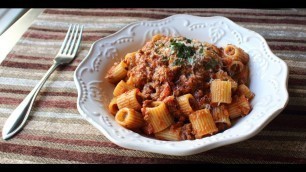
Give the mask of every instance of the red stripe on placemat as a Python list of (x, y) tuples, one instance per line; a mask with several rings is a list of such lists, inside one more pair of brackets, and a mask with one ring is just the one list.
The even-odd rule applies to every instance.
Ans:
[(258, 19), (246, 18), (232, 17), (228, 16), (230, 17), (227, 17), (235, 22), (242, 22), (259, 23), (263, 23), (264, 25), (264, 23), (268, 24), (266, 23), (275, 24), (295, 24), (306, 25), (306, 22), (302, 20), (298, 20), (290, 19), (291, 20), (283, 19)]
[(10, 143), (0, 143), (0, 151), (4, 152), (13, 153), (17, 153), (23, 155), (28, 155), (40, 157), (57, 159), (62, 160), (66, 160), (83, 162), (88, 163), (116, 163), (123, 164), (121, 163), (131, 164), (135, 164), (142, 163), (140, 164), (169, 163), (190, 163), (190, 161), (182, 160), (173, 160), (165, 158), (155, 158), (137, 157), (129, 156), (131, 157), (124, 156), (120, 156), (108, 154), (103, 154), (86, 152), (82, 152), (66, 150), (57, 149), (51, 148), (47, 148), (36, 146), (19, 145)]
[[(144, 10), (147, 12), (153, 12), (151, 13), (158, 12), (168, 13), (172, 15), (173, 13), (178, 14), (184, 14), (197, 13), (201, 13), (206, 14), (206, 13), (225, 14), (230, 14), (244, 16), (271, 16), (290, 17), (306, 17), (306, 14), (298, 14), (298, 12), (294, 12), (297, 14), (278, 13), (277, 12), (279, 11), (275, 10), (274, 11), (266, 10), (267, 13), (257, 12), (253, 12), (250, 10), (246, 12), (240, 12), (243, 10), (237, 11), (226, 11), (229, 9), (222, 9), (218, 11), (219, 10), (209, 9), (204, 9), (200, 10), (194, 9), (189, 10), (183, 9), (162, 9), (146, 8), (148, 9), (140, 8), (112, 8), (112, 9), (115, 13), (116, 11), (123, 12), (139, 11), (139, 10), (143, 11)], [(98, 10), (102, 10), (103, 12), (103, 9), (96, 9)], [(46, 13), (48, 12), (43, 12)]]
[(287, 142), (300, 140), (303, 141), (303, 139), (306, 143), (306, 138), (305, 140), (304, 136), (302, 132), (300, 136), (280, 136), (282, 135), (278, 136), (264, 135), (258, 135), (254, 136), (251, 140), (266, 141), (272, 140), (275, 141), (285, 141)]
[[(301, 75), (306, 75), (306, 70), (305, 69), (306, 65), (303, 69), (303, 67), (290, 66), (289, 71), (289, 75), (292, 74), (290, 75), (294, 74)], [(289, 77), (290, 79), (290, 76)]]
[(283, 50), (298, 51), (306, 51), (306, 46), (289, 45), (288, 45), (269, 45), (272, 50)]
[(281, 113), (268, 124), (265, 129), (269, 130), (270, 129), (276, 129), (282, 131), (292, 131), (292, 129), (305, 129), (306, 132), (306, 117), (303, 118), (299, 115), (293, 115)]
[(305, 98), (306, 96), (306, 92), (294, 92), (290, 90), (289, 91), (289, 96), (292, 97), (296, 97)]
[(277, 150), (259, 150), (253, 149), (249, 150), (247, 149), (239, 148), (239, 143), (237, 143), (235, 148), (233, 145), (208, 151), (201, 154), (201, 155), (206, 156), (214, 155), (215, 156), (225, 157), (229, 159), (229, 160), (233, 158), (246, 162), (248, 158), (249, 159), (255, 161), (271, 161), (297, 163), (305, 163), (306, 159), (304, 158), (298, 158), (292, 157), (288, 152), (288, 156), (285, 157), (273, 154), (273, 151), (279, 151)]
[[(29, 69), (44, 70), (48, 70), (51, 66), (51, 64), (49, 65), (38, 63), (31, 63), (17, 62), (4, 60), (1, 64), (3, 66), (7, 67), (22, 68)], [(75, 71), (75, 70), (77, 66), (66, 65), (64, 66), (60, 66), (55, 70), (64, 71)]]
[(55, 58), (53, 57), (46, 57), (32, 56), (21, 55), (10, 53), (7, 55), (7, 58), (16, 58), (21, 59), (36, 60), (49, 60)]
[[(67, 31), (67, 29), (63, 29), (47, 28), (39, 28), (34, 26), (30, 26), (32, 27), (29, 27), (29, 30), (43, 31), (50, 32), (61, 32), (66, 33)], [(111, 34), (116, 32), (116, 30), (107, 30), (101, 29), (97, 30), (93, 29), (95, 30), (84, 30), (84, 32), (89, 33), (109, 33)]]
[[(7, 58), (14, 58), (23, 59), (27, 59), (32, 61), (39, 60), (53, 60), (55, 57), (54, 56), (50, 57), (46, 57), (34, 56), (24, 55), (9, 53), (7, 56)], [(73, 59), (75, 60), (73, 61), (78, 63), (82, 61), (82, 59), (80, 59), (76, 58), (77, 59)]]
[[(46, 91), (48, 92), (41, 91), (40, 90), (39, 95), (46, 96), (62, 96), (73, 97), (77, 97), (77, 93), (69, 92), (54, 92)], [(30, 93), (30, 89), (29, 91), (14, 89), (6, 89), (0, 88), (0, 92), (7, 93), (23, 94), (27, 94), (26, 95)]]
[(149, 18), (164, 18), (170, 16), (167, 14), (163, 14), (145, 13), (140, 13), (126, 12), (122, 13), (100, 11), (90, 11), (92, 12), (86, 11), (64, 11), (49, 9), (48, 9), (44, 11), (44, 13), (49, 14), (55, 14), (68, 15), (85, 16), (103, 16), (107, 17), (110, 16), (127, 17), (137, 17), (142, 18), (140, 17)]
[[(62, 11), (56, 10), (48, 9), (43, 13), (52, 14), (58, 14), (71, 15), (90, 16), (114, 16), (123, 17), (121, 16), (128, 17), (141, 17), (159, 19), (164, 18), (170, 16), (170, 14), (164, 14), (144, 13), (140, 13), (126, 12), (122, 13), (98, 11), (91, 12), (83, 11)], [(297, 24), (306, 25), (306, 22), (302, 20), (298, 20), (292, 19), (288, 20), (273, 18), (275, 19), (269, 19), (265, 18), (261, 19), (253, 18), (244, 18), (228, 16), (228, 18), (236, 22), (242, 22), (261, 23), (265, 23), (282, 24), (280, 23), (287, 24)], [(204, 15), (200, 15), (198, 16), (202, 16)]]
[(57, 143), (74, 145), (83, 146), (87, 146), (104, 147), (109, 147), (119, 149), (126, 149), (116, 145), (111, 142), (102, 142), (90, 140), (71, 139), (56, 138), (47, 136), (41, 136), (26, 134), (20, 134), (15, 137), (17, 138), (27, 140), (34, 140), (50, 142)]
[[(189, 10), (183, 10), (185, 9), (180, 10), (176, 10), (158, 9), (149, 9), (146, 11), (150, 11), (155, 12), (153, 11), (160, 12), (177, 13), (208, 13), (225, 14), (230, 14), (246, 16), (278, 16), (285, 17), (283, 16), (300, 17), (306, 17), (306, 15), (302, 14), (286, 14), (282, 13), (280, 14), (270, 13), (266, 13), (250, 12), (252, 11), (245, 12), (233, 11), (229, 12), (225, 11), (226, 9), (222, 11), (213, 10), (207, 9), (204, 10), (206, 11), (200, 10), (195, 10), (197, 9)], [(138, 10), (136, 9), (124, 9), (127, 10)], [(268, 10), (267, 12), (269, 12)]]
[(285, 42), (300, 43), (306, 43), (306, 40), (302, 40), (292, 39), (278, 39), (270, 38), (266, 38), (266, 41), (271, 42)]
[[(29, 32), (24, 33), (23, 36), (25, 39), (26, 37), (39, 39), (46, 40), (64, 40), (65, 36), (66, 35), (49, 35), (45, 33), (37, 33), (29, 31)], [(87, 35), (83, 34), (82, 39), (84, 41), (95, 41), (103, 37), (101, 36), (95, 36)]]
[(291, 78), (289, 75), (288, 81), (288, 85), (292, 85), (290, 86), (297, 85), (304, 85), (306, 83), (306, 79), (302, 78)]
[[(71, 102), (66, 100), (62, 101), (54, 101), (49, 100), (45, 101), (46, 100), (39, 100), (41, 101), (36, 101), (34, 105), (36, 107), (54, 108), (63, 108), (76, 109), (76, 102)], [(17, 105), (21, 103), (22, 101), (22, 99), (12, 98), (4, 97), (0, 97), (0, 104)]]

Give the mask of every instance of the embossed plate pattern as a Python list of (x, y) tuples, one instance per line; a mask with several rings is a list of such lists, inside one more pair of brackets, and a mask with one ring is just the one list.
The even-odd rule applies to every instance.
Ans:
[[(227, 18), (219, 16), (209, 17), (200, 17), (188, 15), (174, 15), (164, 19), (153, 21), (145, 21), (133, 23), (125, 27), (116, 33), (102, 39), (97, 40), (92, 46), (88, 54), (75, 71), (74, 79), (77, 87), (78, 94), (77, 107), (81, 115), (104, 134), (107, 138), (116, 144), (125, 148), (178, 156), (190, 155), (202, 152), (218, 147), (242, 141), (247, 139), (255, 135), (280, 113), (287, 104), (288, 100), (287, 82), (288, 78), (288, 68), (286, 63), (272, 53), (264, 38), (255, 32), (242, 27), (236, 24)], [(143, 136), (126, 129), (120, 126), (114, 121), (114, 117), (108, 112), (108, 105), (112, 97), (114, 86), (104, 79), (107, 70), (112, 66), (115, 61), (120, 61), (126, 53), (134, 51), (142, 47), (151, 37), (158, 33), (174, 36), (184, 36), (190, 38), (215, 44), (220, 47), (230, 43), (238, 46), (245, 50), (250, 56), (250, 75), (251, 79), (250, 88), (256, 95), (251, 104), (253, 108), (250, 114), (234, 122), (231, 128), (221, 133), (208, 137), (202, 139), (181, 141), (161, 141)]]

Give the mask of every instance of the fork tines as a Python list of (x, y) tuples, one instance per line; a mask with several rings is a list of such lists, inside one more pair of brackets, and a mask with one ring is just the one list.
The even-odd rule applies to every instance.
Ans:
[[(76, 24), (72, 25), (71, 23), (68, 30), (63, 43), (59, 51), (59, 54), (65, 55), (69, 55), (74, 56), (76, 53), (80, 44), (83, 27), (83, 25)], [(77, 43), (74, 42), (78, 41), (77, 42)]]

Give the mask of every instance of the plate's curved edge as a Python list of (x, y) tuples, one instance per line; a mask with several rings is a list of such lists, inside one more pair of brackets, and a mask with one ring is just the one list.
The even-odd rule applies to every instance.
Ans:
[[(288, 66), (284, 61), (273, 53), (268, 45), (266, 40), (262, 36), (256, 32), (243, 27), (237, 24), (231, 20), (225, 17), (221, 16), (217, 16), (205, 17), (195, 16), (187, 14), (176, 14), (159, 20), (145, 21), (139, 21), (131, 23), (122, 28), (118, 31), (112, 34), (98, 40), (94, 42), (89, 51), (87, 55), (78, 66), (74, 73), (74, 79), (77, 89), (78, 94), (77, 103), (77, 108), (81, 115), (89, 121), (93, 125), (98, 129), (112, 142), (122, 147), (129, 149), (144, 151), (148, 152), (165, 154), (167, 155), (184, 156), (197, 154), (206, 151), (219, 147), (236, 143), (250, 138), (256, 135), (280, 113), (285, 108), (288, 103), (289, 99), (288, 88), (288, 75), (289, 71)], [(285, 99), (283, 102), (282, 106), (275, 110), (273, 114), (268, 117), (259, 127), (252, 128), (249, 132), (241, 134), (241, 135), (234, 138), (229, 139), (225, 139), (225, 141), (216, 143), (212, 142), (203, 146), (196, 147), (180, 151), (175, 151), (171, 149), (166, 152), (162, 150), (150, 149), (145, 149), (141, 147), (136, 147), (133, 145), (118, 141), (111, 136), (109, 134), (106, 130), (90, 118), (88, 118), (83, 110), (80, 106), (80, 102), (81, 92), (80, 84), (77, 78), (77, 74), (82, 66), (87, 60), (91, 53), (93, 49), (97, 44), (99, 42), (111, 37), (118, 35), (126, 29), (142, 22), (160, 22), (164, 20), (168, 20), (170, 18), (176, 18), (180, 17), (189, 17), (201, 19), (210, 19), (217, 18), (222, 19), (228, 21), (233, 25), (247, 31), (255, 34), (263, 40), (270, 54), (279, 59), (283, 64), (285, 68), (285, 78), (282, 84), (282, 88), (285, 94)]]

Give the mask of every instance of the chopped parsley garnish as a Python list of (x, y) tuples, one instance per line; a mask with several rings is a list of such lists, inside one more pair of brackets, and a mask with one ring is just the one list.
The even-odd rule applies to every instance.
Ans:
[(202, 46), (199, 51), (199, 53), (201, 53), (202, 54), (204, 50)]
[(193, 56), (195, 53), (194, 49), (193, 48), (193, 47), (186, 46), (184, 43), (178, 42), (171, 42), (171, 47), (173, 51), (171, 52), (176, 51), (177, 53), (177, 57), (180, 58), (187, 59), (189, 57)]
[(218, 64), (219, 64), (217, 60), (213, 58), (212, 58), (204, 65), (205, 69), (205, 70), (214, 69), (215, 69)]
[(186, 39), (187, 41), (187, 43), (191, 43), (193, 41), (190, 39)]
[(183, 59), (179, 58), (175, 59), (175, 61), (173, 63), (174, 66), (180, 66), (184, 63)]
[(187, 60), (191, 66), (194, 62), (194, 58), (192, 57), (188, 57)]

